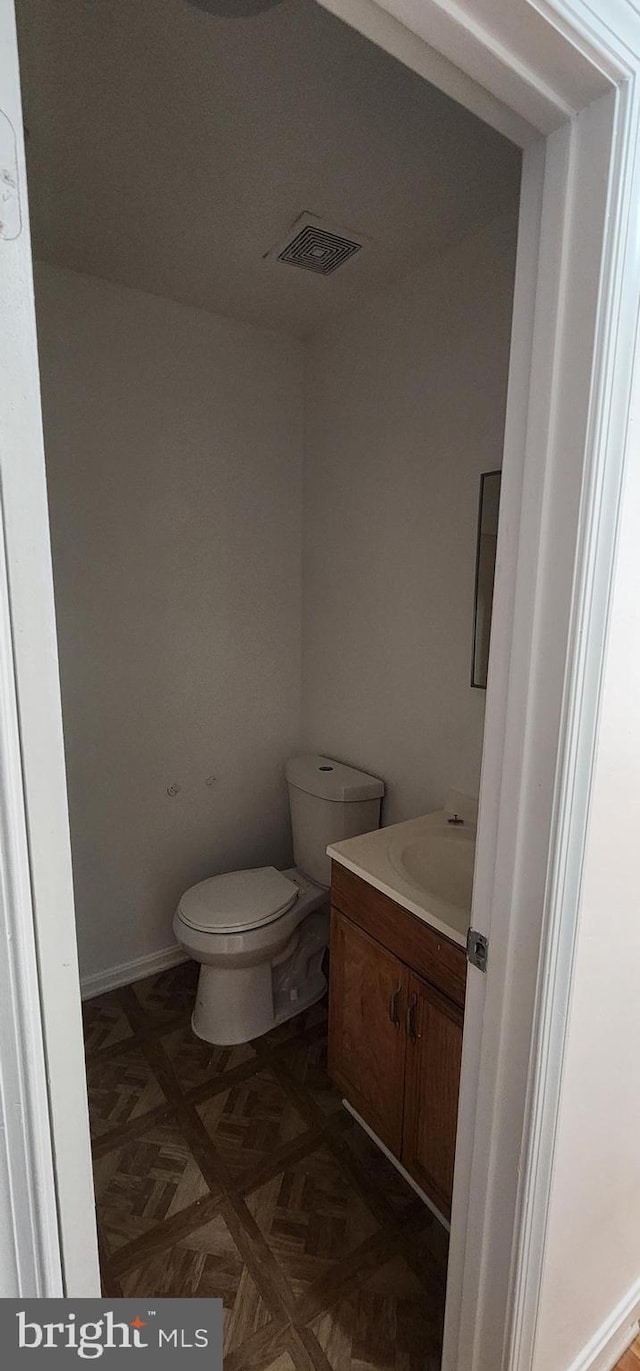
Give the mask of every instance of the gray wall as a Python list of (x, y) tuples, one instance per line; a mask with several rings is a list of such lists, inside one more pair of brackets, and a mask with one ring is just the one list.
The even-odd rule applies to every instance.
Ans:
[[(80, 956), (84, 976), (168, 946), (175, 900), (187, 885), (212, 873), (239, 866), (289, 861), (290, 844), (282, 769), (299, 736), (302, 395), (301, 347), (280, 336), (75, 273), (38, 266), (37, 296), (45, 429)], [(182, 787), (175, 799), (166, 794), (174, 781)]]
[(379, 775), (386, 781), (385, 823), (394, 822), (439, 807), (449, 786), (478, 794), (485, 694), (469, 687), (479, 473), (501, 466), (516, 237), (516, 218), (508, 217), (456, 246), (421, 273), (380, 294), (306, 349), (303, 640), (303, 733), (305, 743)]

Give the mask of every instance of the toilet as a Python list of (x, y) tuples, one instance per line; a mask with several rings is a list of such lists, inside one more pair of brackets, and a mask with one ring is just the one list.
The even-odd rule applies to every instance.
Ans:
[(181, 898), (172, 923), (177, 941), (201, 967), (192, 1019), (194, 1034), (218, 1046), (246, 1043), (311, 1005), (326, 992), (326, 979), (322, 966), (329, 939), (329, 905), (330, 861), (326, 852), (328, 844), (378, 828), (384, 783), (371, 776), (323, 756), (307, 755), (291, 759), (286, 766), (295, 866), (283, 872), (271, 866), (235, 871), (211, 877), (188, 889)]

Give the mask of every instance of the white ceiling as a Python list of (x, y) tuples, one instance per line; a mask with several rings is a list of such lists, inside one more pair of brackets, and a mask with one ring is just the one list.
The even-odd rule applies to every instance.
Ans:
[[(29, 187), (35, 254), (47, 261), (304, 337), (369, 293), (417, 269), (432, 253), (517, 204), (520, 155), (506, 140), (310, 0), (287, 0), (267, 13), (243, 20), (214, 18), (182, 0), (19, 0), (18, 7), (25, 117), (28, 133)], [(328, 278), (262, 258), (304, 209), (374, 241), (365, 252)]]

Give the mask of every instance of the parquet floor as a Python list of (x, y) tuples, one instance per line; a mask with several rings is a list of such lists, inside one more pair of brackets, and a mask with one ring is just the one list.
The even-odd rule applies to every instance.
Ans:
[(344, 1109), (325, 1072), (326, 1008), (320, 1004), (248, 1046), (218, 1049), (196, 1039), (189, 1026), (198, 967), (187, 964), (90, 1001), (85, 1006), (85, 1036), (103, 1288), (108, 1296), (222, 1296), (225, 1308), (225, 1371), (439, 1371), (447, 1251), (445, 1232)]
[(628, 1349), (614, 1369), (614, 1371), (640, 1371), (640, 1337), (638, 1337), (630, 1348)]

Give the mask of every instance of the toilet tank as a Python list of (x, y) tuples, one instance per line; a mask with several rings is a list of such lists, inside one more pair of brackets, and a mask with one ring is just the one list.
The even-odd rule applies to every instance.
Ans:
[(297, 868), (318, 884), (328, 887), (330, 883), (330, 860), (326, 853), (327, 846), (338, 841), (379, 828), (381, 799), (384, 793), (384, 785), (380, 780), (324, 756), (307, 755), (291, 759), (286, 767), (293, 837), (294, 862)]

